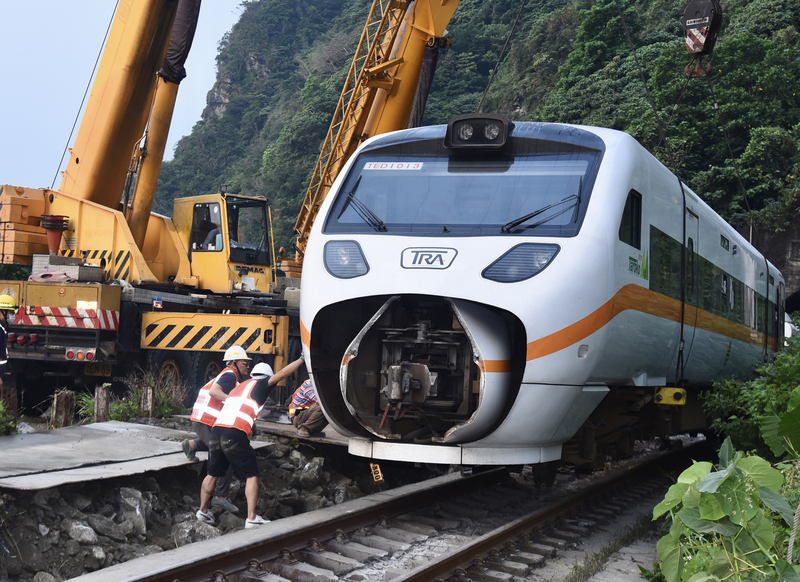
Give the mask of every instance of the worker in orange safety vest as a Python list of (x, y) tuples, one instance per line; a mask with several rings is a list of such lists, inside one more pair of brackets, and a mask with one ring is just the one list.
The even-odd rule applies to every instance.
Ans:
[[(239, 346), (231, 346), (225, 353), (223, 357), (226, 367), (212, 380), (200, 389), (191, 414), (192, 425), (199, 438), (190, 440), (183, 440), (181, 444), (184, 452), (188, 459), (193, 461), (197, 460), (196, 454), (197, 450), (205, 451), (209, 450), (210, 431), (223, 408), (225, 400), (238, 384), (249, 377), (249, 358), (243, 348)], [(218, 480), (214, 497), (211, 502), (211, 506), (218, 506), (233, 513), (238, 513), (238, 508), (228, 498), (233, 476), (233, 467)]]
[(209, 503), (218, 479), (223, 476), (231, 466), (239, 477), (245, 477), (245, 495), (247, 502), (247, 517), (244, 528), (252, 528), (270, 522), (255, 513), (258, 496), (258, 480), (259, 472), (256, 454), (249, 441), (249, 434), (274, 385), (292, 375), (303, 363), (302, 356), (276, 373), (265, 363), (259, 363), (253, 368), (251, 379), (241, 383), (228, 395), (224, 405), (211, 431), (209, 446), (208, 474), (203, 481), (201, 487), (200, 507), (196, 514), (198, 520), (212, 525), (215, 521), (214, 515), (209, 511)]

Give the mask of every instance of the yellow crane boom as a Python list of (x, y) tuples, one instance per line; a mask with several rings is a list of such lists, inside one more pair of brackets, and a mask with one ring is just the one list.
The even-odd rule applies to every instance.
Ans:
[(295, 244), (296, 256), (294, 261), (284, 261), (283, 268), (288, 276), (299, 276), (309, 233), (321, 205), (338, 173), (360, 143), (372, 136), (407, 127), (423, 63), (426, 47), (433, 47), (444, 36), (446, 28), (459, 4), (459, 0), (417, 0), (413, 2), (394, 0), (374, 0), (372, 5), (316, 165), (294, 229), (299, 238)]

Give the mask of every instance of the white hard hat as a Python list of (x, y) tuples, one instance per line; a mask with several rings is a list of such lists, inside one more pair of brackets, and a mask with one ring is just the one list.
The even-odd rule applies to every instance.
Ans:
[(244, 349), (240, 346), (234, 345), (227, 349), (223, 357), (223, 361), (228, 362), (228, 361), (243, 360), (252, 360), (247, 355)]
[(273, 370), (269, 364), (262, 362), (255, 365), (251, 372), (251, 378), (257, 379), (274, 375)]

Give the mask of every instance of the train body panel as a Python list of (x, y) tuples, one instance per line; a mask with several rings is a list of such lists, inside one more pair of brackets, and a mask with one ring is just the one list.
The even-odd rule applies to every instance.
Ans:
[(452, 137), (444, 126), (396, 132), (367, 141), (338, 176), (313, 228), (306, 251), (301, 309), (303, 341), (324, 412), (335, 427), (351, 437), (351, 452), (368, 457), (418, 461), (492, 464), (547, 461), (560, 454), (562, 444), (572, 437), (612, 387), (661, 386), (683, 382), (701, 388), (722, 377), (746, 377), (777, 346), (781, 327), (772, 321), (780, 309), (782, 282), (779, 272), (679, 180), (627, 134), (606, 129), (534, 123), (516, 123), (504, 152), (463, 152), (443, 144)]

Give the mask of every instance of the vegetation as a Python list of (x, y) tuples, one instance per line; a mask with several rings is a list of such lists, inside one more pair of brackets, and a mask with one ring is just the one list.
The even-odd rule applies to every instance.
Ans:
[[(159, 382), (154, 374), (147, 372), (140, 372), (127, 377), (124, 381), (126, 390), (123, 396), (112, 395), (109, 404), (109, 416), (110, 420), (125, 421), (145, 417), (143, 402), (144, 388), (149, 386), (154, 389), (155, 397), (154, 418), (168, 418), (175, 414), (184, 413), (183, 399), (187, 391), (187, 387), (169, 380)], [(85, 392), (81, 392), (76, 395), (78, 417), (86, 421), (93, 422), (95, 412), (96, 400), (95, 395)]]
[(13, 414), (6, 408), (6, 404), (0, 399), (0, 436), (5, 435), (12, 431), (16, 428), (15, 418)]
[[(773, 232), (781, 230), (796, 213), (800, 162), (800, 98), (795, 90), (800, 71), (800, 0), (735, 0), (725, 3), (725, 23), (711, 60), (713, 71), (711, 78), (688, 80), (683, 68), (691, 61), (684, 48), (680, 20), (686, 0), (548, 0), (525, 6), (483, 105), (483, 110), (503, 113), (514, 119), (578, 123), (610, 127), (630, 132), (733, 224)], [(271, 200), (277, 243), (290, 248), (292, 229), (344, 78), (344, 74), (370, 5), (369, 0), (256, 0), (245, 2), (242, 17), (220, 44), (217, 83), (208, 96), (208, 107), (190, 135), (179, 141), (173, 160), (163, 167), (155, 209), (169, 215), (174, 197), (213, 192), (225, 183), (228, 192), (265, 196)], [(449, 28), (453, 43), (440, 60), (423, 122), (444, 124), (452, 115), (476, 111), (520, 6), (519, 0), (462, 0)], [(665, 134), (664, 140), (647, 98), (632, 51), (634, 47)]]
[[(727, 381), (716, 384), (714, 390), (705, 395), (704, 406), (708, 416), (715, 419), (714, 428), (727, 438), (720, 451), (720, 464), (714, 468), (710, 463), (696, 463), (681, 475), (654, 512), (654, 519), (666, 514), (670, 532), (659, 541), (658, 549), (662, 572), (668, 582), (687, 580), (694, 582), (717, 580), (800, 580), (799, 549), (796, 545), (795, 507), (800, 505), (800, 379), (800, 339), (794, 337), (772, 362), (757, 370), (758, 377), (748, 382)], [(775, 469), (769, 464), (776, 461)]]
[[(677, 483), (670, 488), (663, 502), (654, 508), (653, 519), (668, 513), (669, 532), (659, 540), (657, 546), (662, 572), (667, 582), (689, 580), (693, 582), (729, 580), (782, 580), (800, 582), (800, 569), (792, 566), (785, 550), (786, 533), (792, 524), (794, 512), (782, 494), (784, 475), (759, 456), (746, 456), (733, 450), (730, 439), (726, 439), (720, 451), (718, 466), (703, 461), (696, 463), (682, 473)], [(786, 465), (794, 475), (797, 467)]]

